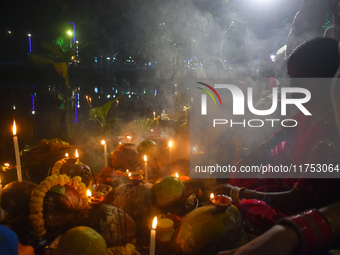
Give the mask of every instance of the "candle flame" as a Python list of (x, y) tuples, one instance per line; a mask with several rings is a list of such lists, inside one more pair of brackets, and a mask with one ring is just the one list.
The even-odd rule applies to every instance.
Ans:
[(68, 152), (67, 154), (66, 152), (65, 157), (68, 158), (69, 156)]
[(157, 225), (157, 218), (156, 216), (153, 220), (152, 227), (152, 229), (156, 229)]
[(131, 172), (130, 173), (129, 171), (128, 176), (131, 177)]
[(175, 177), (178, 178), (179, 178), (179, 177), (178, 173), (175, 173)]
[(152, 113), (155, 115), (155, 112)]
[(9, 167), (11, 165), (8, 163), (4, 163), (4, 166)]
[(13, 134), (15, 137), (16, 133), (16, 124), (14, 119), (13, 124)]
[(197, 148), (195, 147), (193, 147), (193, 152), (197, 153), (195, 152), (197, 152)]
[(214, 194), (212, 192), (210, 195), (210, 200), (213, 200), (214, 198)]
[(130, 136), (126, 136), (127, 139), (130, 140), (133, 138)]
[(144, 155), (144, 161), (147, 162), (147, 157), (148, 156)]
[(104, 145), (105, 145), (106, 141), (105, 143), (105, 140), (101, 140), (101, 144)]
[(129, 170), (127, 168), (126, 172), (129, 173)]
[(87, 191), (87, 196), (90, 197), (91, 197), (92, 194), (90, 190), (88, 188)]
[(172, 145), (172, 140), (170, 140), (169, 142), (169, 146), (171, 149)]
[(78, 150), (76, 150), (75, 153), (75, 157), (78, 158), (79, 158)]

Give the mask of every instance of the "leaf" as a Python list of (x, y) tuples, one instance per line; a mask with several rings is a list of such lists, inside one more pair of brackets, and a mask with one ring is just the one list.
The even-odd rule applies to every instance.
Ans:
[(41, 54), (35, 53), (31, 53), (33, 54), (28, 55), (29, 59), (33, 62), (37, 64), (42, 64), (40, 65), (49, 64), (55, 65), (56, 63), (56, 62), (53, 57), (48, 56)]
[(55, 57), (63, 59), (64, 55), (64, 53), (60, 47), (59, 46), (59, 45), (53, 43), (45, 42), (41, 42), (42, 47), (54, 55)]
[(105, 104), (102, 106), (90, 109), (89, 113), (90, 117), (90, 120), (96, 121), (100, 123), (103, 128), (106, 125), (107, 121), (107, 114), (110, 109), (112, 105), (112, 103), (116, 102), (124, 95), (120, 95), (116, 100), (110, 101)]
[(49, 191), (63, 195), (67, 194), (65, 192), (65, 188), (66, 187), (62, 186), (56, 185), (58, 186), (53, 186)]

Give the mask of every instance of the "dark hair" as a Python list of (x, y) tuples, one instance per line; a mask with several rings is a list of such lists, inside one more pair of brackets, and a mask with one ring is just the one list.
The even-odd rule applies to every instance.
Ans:
[(290, 56), (287, 63), (288, 71), (289, 73), (292, 72), (300, 77), (310, 78), (315, 78), (320, 77), (324, 78), (328, 77), (330, 78), (334, 76), (339, 66), (339, 59), (338, 46), (339, 42), (333, 39), (329, 38), (317, 38), (306, 42), (297, 47), (294, 51)]

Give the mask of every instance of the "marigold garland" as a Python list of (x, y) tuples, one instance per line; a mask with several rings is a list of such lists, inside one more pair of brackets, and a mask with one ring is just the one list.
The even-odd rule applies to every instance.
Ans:
[(86, 188), (85, 184), (81, 182), (81, 176), (76, 176), (72, 178), (64, 174), (58, 175), (54, 174), (49, 176), (33, 189), (30, 198), (30, 213), (29, 218), (31, 222), (34, 232), (35, 237), (42, 237), (46, 234), (46, 230), (44, 226), (43, 211), (43, 206), (44, 198), (46, 194), (52, 187), (57, 185), (64, 186), (66, 185), (72, 188), (78, 192), (82, 200), (84, 205), (87, 205), (88, 199), (86, 192)]

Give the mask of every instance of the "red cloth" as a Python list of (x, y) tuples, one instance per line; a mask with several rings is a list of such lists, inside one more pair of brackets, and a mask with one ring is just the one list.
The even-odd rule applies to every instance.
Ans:
[[(286, 160), (286, 164), (293, 164), (298, 165), (303, 164), (320, 163), (340, 165), (340, 158), (337, 146), (340, 144), (335, 121), (332, 116), (325, 119), (315, 124), (310, 125), (311, 118), (299, 113), (293, 117), (298, 123), (296, 128), (289, 130), (285, 144), (284, 150), (279, 152), (283, 155), (277, 155), (277, 159)], [(297, 210), (306, 210), (312, 208), (319, 208), (330, 204), (340, 200), (340, 179), (314, 179), (308, 178), (308, 174), (303, 174), (298, 180), (294, 179), (283, 179), (279, 180), (275, 179), (231, 179), (229, 184), (262, 191), (278, 191), (290, 189), (294, 186), (307, 198), (302, 202)], [(286, 213), (263, 202), (258, 200), (241, 200), (237, 206), (240, 210), (241, 214), (250, 227), (248, 231), (259, 234), (269, 229), (279, 218), (287, 215)], [(330, 141), (323, 145), (320, 141)]]

